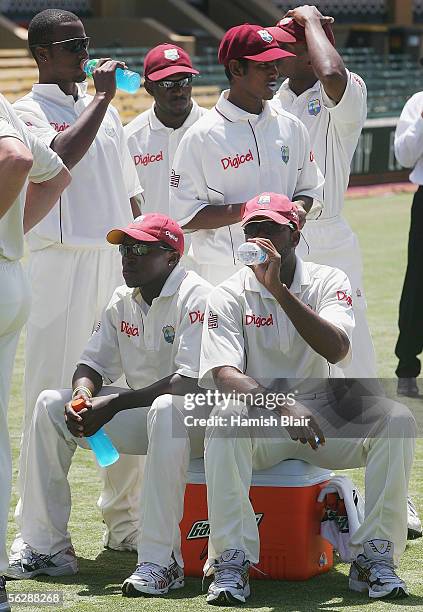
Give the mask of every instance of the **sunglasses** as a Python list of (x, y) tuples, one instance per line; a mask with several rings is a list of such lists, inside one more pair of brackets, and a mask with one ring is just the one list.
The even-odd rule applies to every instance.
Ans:
[(120, 244), (119, 247), (119, 251), (122, 256), (127, 256), (131, 254), (139, 256), (144, 256), (155, 250), (173, 251), (175, 249), (165, 247), (160, 245), (152, 246), (144, 244), (136, 244), (128, 246)]
[(62, 48), (71, 53), (79, 53), (83, 51), (88, 49), (90, 42), (90, 37), (85, 37), (81, 38), (75, 38), (67, 39), (60, 41), (56, 41), (48, 43), (42, 43), (31, 45), (30, 49), (31, 48), (40, 47), (48, 47), (56, 45), (60, 45)]
[(253, 222), (246, 224), (243, 230), (245, 235), (251, 237), (257, 236), (259, 233), (263, 233), (268, 236), (278, 235), (285, 227), (293, 228), (289, 225), (281, 225), (271, 221), (265, 221), (263, 222)]
[(192, 75), (186, 77), (176, 81), (168, 80), (157, 81), (158, 86), (163, 88), (170, 89), (176, 87), (178, 87), (183, 88), (188, 86), (192, 83), (193, 79)]

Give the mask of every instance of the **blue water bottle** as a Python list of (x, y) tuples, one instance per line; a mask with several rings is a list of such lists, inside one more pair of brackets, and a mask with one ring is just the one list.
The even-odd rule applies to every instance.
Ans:
[[(137, 73), (127, 69), (116, 68), (116, 84), (117, 88), (128, 93), (136, 93), (140, 87), (141, 83), (141, 76)], [(99, 59), (89, 59), (84, 61), (81, 65), (82, 70), (91, 78), (92, 74), (97, 66)]]
[[(115, 463), (119, 458), (119, 454), (115, 447), (103, 428), (100, 428), (96, 433), (91, 436), (85, 437), (88, 443), (95, 455), (98, 463), (100, 467), (107, 467)], [(86, 407), (85, 401), (82, 397), (71, 402), (72, 407), (75, 412), (78, 412)]]

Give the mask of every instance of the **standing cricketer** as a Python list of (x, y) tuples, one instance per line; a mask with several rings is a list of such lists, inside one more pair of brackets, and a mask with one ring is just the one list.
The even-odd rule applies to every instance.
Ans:
[[(329, 364), (347, 365), (350, 358), (354, 313), (349, 297), (351, 289), (347, 274), (335, 268), (302, 260), (294, 253), (300, 238), (296, 210), (287, 198), (278, 194), (263, 194), (247, 203), (242, 223), (246, 238), (259, 245), (269, 256), (265, 263), (240, 270), (209, 294), (203, 330), (200, 365), (200, 384), (248, 400), (217, 404), (212, 414), (212, 425), (206, 430), (205, 463), (210, 528), (209, 555), (206, 571), (215, 574), (206, 601), (214, 605), (242, 604), (250, 594), (249, 567), (259, 561), (259, 530), (249, 496), (252, 469), (265, 469), (286, 459), (296, 458), (330, 470), (366, 466), (366, 505), (364, 521), (352, 537), (350, 544), (356, 555), (349, 574), (349, 587), (373, 598), (399, 598), (408, 595), (406, 584), (396, 575), (395, 566), (405, 548), (407, 529), (407, 489), (413, 458), (416, 432), (414, 418), (406, 407), (384, 398), (375, 398), (371, 405), (365, 397), (359, 428), (355, 429), (356, 419), (349, 419), (350, 410), (335, 411), (337, 384), (328, 385)], [(266, 409), (266, 395), (276, 388), (283, 392), (295, 392), (295, 403), (284, 402), (271, 413)], [(237, 426), (237, 419), (268, 417), (286, 417), (264, 431), (254, 426)], [(266, 325), (255, 326), (251, 321), (266, 316)], [(349, 428), (340, 433), (347, 422)]]
[[(56, 208), (27, 235), (30, 249), (29, 273), (33, 298), (33, 303), (27, 326), (25, 384), (25, 418), (20, 467), (21, 492), (24, 486), (26, 465), (32, 460), (26, 454), (27, 434), (37, 397), (43, 389), (63, 387), (70, 384), (75, 366), (113, 291), (122, 281), (119, 255), (108, 247), (104, 237), (111, 227), (126, 225), (133, 218), (130, 199), (141, 191), (117, 111), (110, 104), (116, 93), (115, 70), (123, 64), (105, 59), (94, 73), (95, 96), (88, 95), (81, 63), (88, 58), (89, 39), (79, 18), (72, 13), (58, 9), (49, 9), (36, 15), (29, 25), (28, 42), (39, 69), (39, 80), (28, 94), (14, 103), (15, 110), (31, 131), (57, 152), (71, 172), (73, 179), (72, 185), (64, 192)], [(135, 548), (137, 498), (134, 493), (139, 487), (140, 472), (136, 458), (123, 457), (116, 465), (102, 472), (104, 487), (99, 503), (106, 524), (105, 545), (117, 549)], [(16, 515), (19, 521), (19, 503)]]
[[(0, 94), (0, 182), (2, 192), (0, 202), (0, 284), (1, 288), (0, 303), (0, 471), (2, 482), (2, 491), (0, 497), (0, 612), (9, 612), (10, 608), (7, 598), (4, 580), (2, 575), (7, 566), (6, 541), (6, 532), (10, 499), (12, 474), (10, 446), (7, 421), (7, 414), (13, 365), (20, 332), (27, 318), (30, 307), (30, 289), (26, 276), (20, 263), (24, 253), (24, 233), (41, 220), (50, 210), (63, 190), (70, 182), (70, 175), (57, 155), (31, 133), (19, 119), (8, 102)], [(29, 180), (25, 202), (25, 184)]]
[[(341, 268), (348, 276), (352, 286), (352, 296), (356, 322), (352, 340), (353, 356), (351, 364), (345, 371), (345, 375), (351, 377), (371, 378), (376, 377), (376, 359), (372, 340), (366, 318), (366, 304), (362, 279), (362, 262), (358, 239), (342, 215), (345, 191), (348, 185), (351, 161), (367, 114), (367, 100), (366, 86), (359, 76), (347, 70), (334, 45), (334, 37), (329, 23), (314, 6), (302, 6), (290, 11), (276, 26), (268, 29), (283, 48), (296, 55), (280, 60), (280, 72), (287, 77), (276, 94), (273, 104), (295, 115), (304, 123), (308, 130), (315, 159), (325, 179), (323, 198), (323, 209), (316, 219), (308, 218), (303, 230), (306, 241), (299, 244), (299, 251), (304, 259)], [(285, 43), (286, 34), (293, 36), (295, 42)]]
[[(217, 284), (238, 270), (237, 250), (243, 239), (240, 223), (245, 202), (258, 193), (267, 190), (286, 194), (297, 202), (303, 217), (310, 208), (314, 199), (322, 200), (323, 179), (313, 158), (306, 128), (297, 118), (282, 109), (272, 108), (269, 103), (275, 92), (278, 75), (277, 61), (292, 55), (281, 49), (271, 34), (259, 25), (244, 24), (230, 29), (223, 37), (218, 52), (219, 63), (223, 64), (229, 81), (229, 89), (222, 93), (215, 107), (191, 127), (183, 137), (176, 153), (170, 180), (170, 214), (187, 230), (194, 230), (190, 255), (194, 257), (200, 274), (213, 284)], [(285, 40), (293, 40), (293, 36), (287, 35)]]

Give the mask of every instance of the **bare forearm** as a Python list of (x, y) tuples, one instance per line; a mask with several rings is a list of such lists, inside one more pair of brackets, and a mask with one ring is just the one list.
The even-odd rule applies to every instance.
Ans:
[(34, 183), (30, 182), (27, 189), (23, 223), (24, 229), (24, 233), (26, 233), (41, 221), (55, 205), (64, 189), (71, 183), (71, 177), (69, 171), (64, 167), (59, 174), (51, 180), (41, 183)]
[(311, 63), (314, 71), (317, 77), (322, 83), (326, 92), (335, 102), (339, 102), (345, 90), (347, 82), (347, 75), (342, 58), (327, 38), (319, 19), (310, 19), (306, 21), (305, 28), (308, 50)]
[(110, 97), (102, 93), (96, 93), (93, 99), (74, 124), (56, 136), (51, 144), (51, 148), (58, 154), (69, 169), (75, 166), (84, 156), (93, 142), (95, 138), (106, 113), (110, 102)]
[(134, 219), (141, 215), (141, 205), (143, 201), (142, 193), (132, 197), (130, 199), (131, 208)]
[(88, 389), (91, 393), (93, 397), (97, 395), (100, 391), (103, 385), (103, 383), (101, 375), (93, 369), (88, 366), (84, 364), (79, 364), (77, 367), (72, 380), (72, 389), (74, 390), (78, 387), (84, 387)]
[(242, 211), (245, 204), (232, 204), (230, 205), (209, 205), (200, 210), (195, 217), (188, 222), (183, 228), (195, 230), (204, 229), (214, 229), (237, 223), (241, 221)]
[(313, 198), (312, 198), (308, 196), (300, 195), (298, 196), (294, 196), (293, 198), (293, 202), (295, 202), (297, 206), (301, 206), (304, 210), (306, 214), (309, 212), (312, 206), (313, 202)]
[(0, 220), (12, 206), (18, 197), (25, 184), (28, 175), (33, 163), (33, 159), (31, 153), (23, 143), (16, 138), (4, 138), (0, 139), (0, 183), (1, 187), (0, 208)]
[(274, 292), (274, 296), (285, 312), (302, 338), (319, 354), (331, 363), (336, 363), (340, 361), (347, 355), (349, 348), (349, 341), (346, 335), (338, 328), (321, 317), (289, 291), (286, 285), (281, 285), (280, 289)]
[(214, 369), (213, 374), (214, 381), (218, 390), (224, 394), (233, 394), (231, 393), (250, 395), (253, 397), (257, 394), (262, 394), (267, 392), (256, 380), (244, 374), (237, 369), (231, 366), (223, 366)]

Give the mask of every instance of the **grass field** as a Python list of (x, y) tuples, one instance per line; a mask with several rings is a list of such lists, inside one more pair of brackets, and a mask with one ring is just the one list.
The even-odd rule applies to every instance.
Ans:
[[(139, 610), (165, 612), (177, 612), (210, 610), (201, 591), (201, 580), (188, 578), (186, 588), (161, 598), (123, 599), (120, 593), (120, 585), (136, 565), (136, 555), (131, 553), (119, 553), (103, 550), (101, 542), (102, 526), (96, 502), (99, 492), (99, 483), (94, 462), (89, 453), (78, 450), (71, 471), (73, 502), (70, 529), (79, 561), (80, 573), (74, 577), (53, 579), (45, 578), (30, 581), (8, 582), (8, 591), (14, 593), (47, 589), (63, 591), (65, 608), (73, 611), (88, 612), (95, 610)], [(359, 236), (363, 252), (365, 271), (365, 284), (369, 308), (369, 320), (377, 351), (380, 376), (392, 378), (396, 363), (393, 351), (397, 334), (397, 310), (404, 272), (411, 194), (347, 201), (346, 215)], [(412, 597), (396, 602), (370, 602), (367, 597), (349, 591), (346, 577), (349, 567), (339, 563), (327, 574), (303, 583), (275, 581), (253, 581), (253, 593), (244, 610), (297, 612), (353, 610), (354, 611), (423, 610), (423, 539), (409, 543), (402, 560), (399, 573), (408, 583)], [(9, 419), (14, 461), (14, 484), (12, 506), (16, 503), (16, 483), (19, 440), (22, 410), (23, 346), (22, 340), (16, 360)], [(410, 490), (419, 511), (423, 516), (423, 441), (419, 439)], [(349, 475), (363, 488), (363, 470), (355, 470)], [(10, 513), (9, 536), (11, 540), (15, 527)], [(423, 410), (423, 402), (418, 399), (415, 405)], [(26, 607), (27, 612), (38, 609)], [(423, 379), (419, 383), (423, 392)]]

